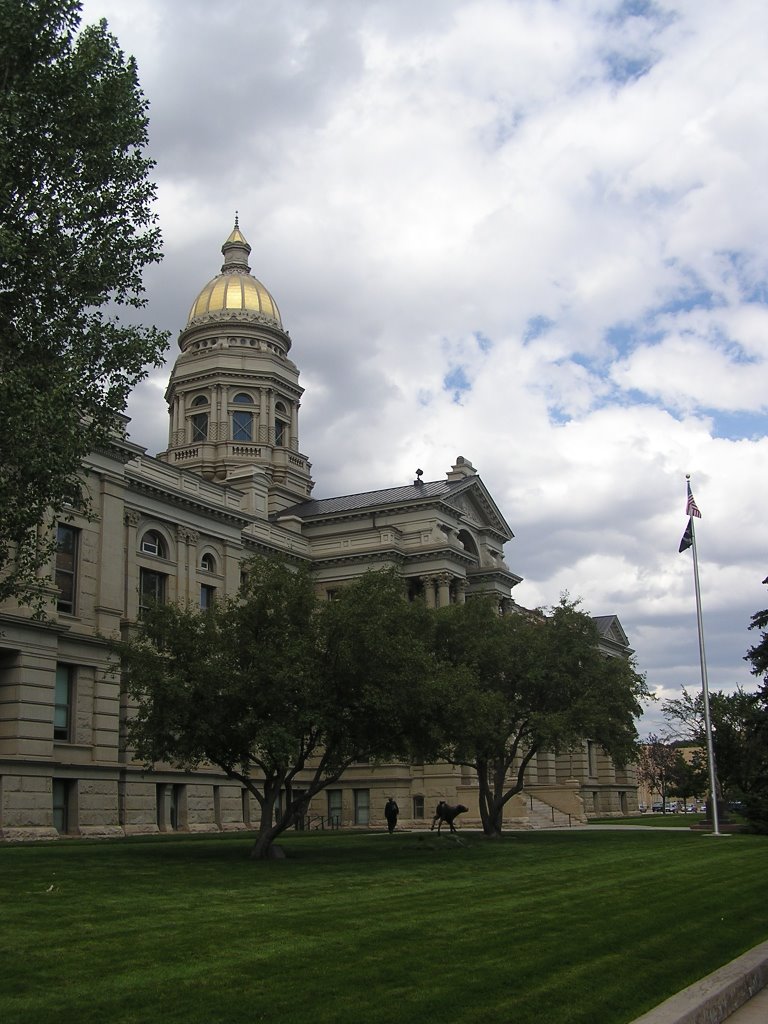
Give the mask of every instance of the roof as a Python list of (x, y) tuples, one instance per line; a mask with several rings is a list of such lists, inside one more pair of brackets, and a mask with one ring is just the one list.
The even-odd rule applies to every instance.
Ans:
[(618, 618), (615, 614), (592, 616), (592, 619), (596, 626), (597, 630), (602, 642), (621, 648), (625, 649), (627, 653), (632, 653), (627, 636)]
[(302, 519), (310, 519), (327, 515), (357, 511), (373, 507), (408, 504), (446, 496), (456, 489), (458, 484), (465, 481), (450, 483), (445, 480), (439, 480), (376, 490), (322, 499), (312, 499), (290, 507), (279, 513), (277, 518), (284, 516), (295, 516)]
[(286, 508), (270, 517), (274, 522), (286, 518), (320, 522), (336, 517), (358, 517), (366, 514), (407, 509), (432, 508), (443, 503), (459, 519), (476, 529), (491, 531), (502, 544), (515, 536), (471, 462), (462, 456), (458, 456), (455, 464), (443, 480), (423, 481), (421, 469), (416, 471), (417, 479), (410, 484), (320, 499), (310, 499)]

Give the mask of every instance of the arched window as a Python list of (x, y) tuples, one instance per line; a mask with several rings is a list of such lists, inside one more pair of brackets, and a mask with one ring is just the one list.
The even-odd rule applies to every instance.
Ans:
[(281, 402), (275, 403), (275, 423), (274, 427), (275, 441), (275, 446), (284, 446), (288, 444), (289, 428), (289, 417), (285, 405)]
[(460, 530), (458, 533), (458, 539), (466, 551), (474, 557), (479, 558), (479, 553), (477, 545), (471, 534), (466, 530)]
[(254, 401), (252, 397), (245, 393), (237, 393), (232, 400), (234, 404), (246, 404), (253, 405)]
[(160, 533), (154, 530), (148, 530), (142, 537), (140, 547), (141, 552), (145, 554), (149, 554), (161, 557), (166, 557), (166, 546), (163, 538)]
[[(194, 414), (190, 417), (191, 429), (191, 442), (207, 441), (208, 436), (208, 429), (209, 417), (207, 412), (199, 412)], [(193, 400), (191, 404), (192, 408), (197, 408), (208, 405), (208, 398), (203, 395), (198, 395)]]
[(216, 562), (214, 556), (208, 552), (202, 555), (200, 562), (200, 568), (204, 571), (214, 573), (216, 570)]

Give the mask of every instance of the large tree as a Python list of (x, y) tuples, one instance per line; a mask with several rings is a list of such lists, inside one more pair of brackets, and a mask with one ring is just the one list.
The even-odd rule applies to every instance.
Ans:
[(449, 761), (474, 768), (478, 778), (480, 810), (484, 833), (492, 836), (501, 833), (505, 804), (524, 787), (526, 771), (533, 757), (540, 751), (565, 751), (589, 737), (622, 763), (634, 756), (636, 736), (634, 720), (641, 711), (640, 700), (647, 695), (644, 680), (630, 659), (606, 657), (600, 650), (595, 622), (573, 602), (565, 598), (548, 614), (523, 612), (500, 617), (492, 601), (475, 600), (438, 612), (435, 635), (436, 650), (449, 662), (455, 673), (445, 695), (446, 728), (452, 730), (452, 740), (442, 752)]
[(637, 769), (639, 782), (646, 786), (651, 794), (658, 793), (661, 798), (663, 812), (666, 813), (667, 799), (673, 784), (676, 763), (679, 753), (671, 744), (652, 732), (639, 746), (637, 761)]
[[(720, 791), (718, 796), (724, 799), (739, 797), (750, 787), (750, 779), (754, 772), (752, 752), (747, 741), (748, 724), (753, 717), (755, 696), (739, 687), (733, 692), (714, 691), (708, 696), (717, 781)], [(694, 743), (705, 750), (707, 745), (703, 697), (700, 691), (694, 694), (684, 688), (681, 697), (663, 701), (662, 711), (676, 737)]]
[[(760, 640), (749, 649), (745, 657), (751, 666), (752, 674), (762, 678), (762, 684), (756, 694), (746, 726), (746, 739), (751, 751), (752, 775), (749, 787), (745, 793), (746, 813), (754, 829), (768, 834), (768, 608), (755, 613), (751, 618), (749, 629), (760, 629)], [(768, 578), (762, 582), (768, 584)]]
[(290, 571), (274, 560), (255, 560), (238, 599), (219, 603), (206, 612), (176, 605), (158, 605), (146, 614), (133, 638), (118, 647), (133, 707), (128, 728), (129, 743), (138, 757), (150, 765), (166, 762), (185, 770), (209, 761), (242, 785), (255, 797), (262, 813), (253, 857), (269, 857), (275, 839), (305, 813), (310, 799), (337, 779), (352, 763), (364, 759), (408, 757), (414, 749), (428, 755), (435, 747), (426, 728), (436, 691), (436, 663), (424, 639), (430, 629), (425, 608), (406, 602), (402, 581), (392, 573), (370, 573), (340, 591), (334, 602), (319, 602), (308, 574), (304, 570)]
[[(749, 630), (760, 629), (760, 640), (748, 650), (745, 659), (750, 663), (752, 674), (763, 678), (763, 683), (768, 686), (768, 609), (763, 609), (753, 614), (750, 621)], [(768, 585), (768, 577), (762, 582)]]
[(133, 386), (144, 376), (147, 364), (159, 365), (167, 338), (157, 330), (121, 321), (116, 307), (143, 307), (142, 270), (160, 259), (160, 238), (152, 205), (156, 189), (149, 177), (153, 163), (144, 155), (147, 138), (147, 105), (139, 87), (135, 62), (125, 57), (103, 22), (80, 30), (79, 0), (0, 0), (0, 600), (10, 595), (33, 602), (39, 594), (36, 573), (51, 558), (51, 531), (39, 530), (67, 509), (86, 509), (79, 476), (82, 460), (92, 448), (108, 442)]

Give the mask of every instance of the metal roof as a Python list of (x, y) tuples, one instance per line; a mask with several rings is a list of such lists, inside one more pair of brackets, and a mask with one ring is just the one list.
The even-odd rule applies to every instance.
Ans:
[(374, 507), (409, 504), (448, 495), (468, 481), (464, 480), (450, 482), (443, 480), (424, 482), (418, 485), (414, 484), (322, 499), (312, 499), (284, 509), (275, 517), (295, 516), (302, 519), (309, 519), (331, 514), (358, 511)]

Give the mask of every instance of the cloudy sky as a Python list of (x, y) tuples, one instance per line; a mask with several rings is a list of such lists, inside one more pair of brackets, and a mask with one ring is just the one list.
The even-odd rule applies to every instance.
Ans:
[[(691, 552), (677, 553), (684, 526), (686, 472), (703, 515), (697, 533), (710, 688), (756, 685), (742, 656), (756, 637), (746, 631), (751, 613), (766, 606), (768, 475), (768, 20), (763, 0), (230, 0), (84, 0), (84, 21), (105, 17), (125, 50), (135, 55), (148, 101), (165, 259), (147, 278), (147, 319), (173, 332), (168, 368), (139, 387), (131, 404), (132, 438), (154, 454), (168, 443), (164, 390), (178, 335), (198, 290), (217, 273), (236, 209), (252, 249), (251, 267), (279, 303), (302, 379), (301, 449), (312, 460), (317, 498), (410, 482), (418, 466), (429, 480), (442, 478), (459, 453), (473, 461), (516, 535), (505, 551), (508, 565), (524, 578), (514, 595), (525, 606), (552, 605), (565, 589), (594, 614), (618, 613), (651, 686), (663, 699), (700, 684)], [(640, 725), (642, 735), (661, 721), (652, 709)]]

